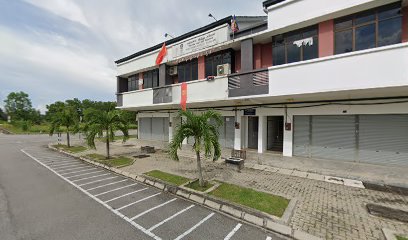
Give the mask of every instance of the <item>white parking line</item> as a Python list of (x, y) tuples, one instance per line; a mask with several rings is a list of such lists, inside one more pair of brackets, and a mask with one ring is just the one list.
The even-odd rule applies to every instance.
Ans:
[(102, 174), (89, 177), (82, 178), (74, 180), (71, 182), (76, 182), (84, 180), (98, 177), (103, 176), (109, 175), (112, 173), (104, 173), (106, 174)]
[(64, 166), (76, 163), (80, 163), (77, 161), (67, 161), (69, 162), (62, 163), (50, 164), (46, 164), (51, 167), (55, 167)]
[(90, 191), (93, 190), (107, 186), (115, 184), (122, 182), (127, 181), (127, 179), (123, 179), (125, 180), (122, 180), (106, 184), (99, 186), (94, 187), (92, 188), (86, 189), (86, 191)]
[(78, 185), (79, 187), (84, 186), (95, 183), (111, 179), (117, 178), (120, 176), (113, 176), (115, 177), (111, 177), (103, 179), (97, 180), (82, 184)]
[(117, 211), (121, 210), (130, 206), (146, 200), (156, 196), (162, 193), (160, 192), (144, 198), (132, 203), (126, 205), (116, 209)]
[(177, 198), (173, 198), (175, 199), (172, 199), (166, 202), (151, 208), (131, 218), (130, 219), (130, 220), (134, 220), (154, 210), (163, 206), (167, 205), (167, 204), (172, 202), (176, 200), (177, 200)]
[(71, 168), (75, 166), (88, 166), (82, 163), (75, 163), (73, 164), (72, 164), (64, 166), (55, 167), (55, 169), (53, 166), (49, 166), (55, 170), (59, 170), (69, 168)]
[(73, 174), (81, 172), (91, 171), (96, 169), (98, 168), (90, 168), (92, 169), (87, 169), (83, 170), (70, 172), (61, 174), (63, 176), (70, 174)]
[(22, 149), (21, 150), (21, 151), (34, 160), (58, 176), (72, 185), (76, 188), (81, 191), (89, 197), (93, 199), (111, 211), (118, 216), (126, 221), (137, 229), (156, 240), (161, 240), (161, 238), (152, 233), (148, 231), (143, 227), (136, 223), (132, 221), (126, 216), (113, 208), (99, 199), (95, 197), (89, 193), (85, 190), (81, 188), (77, 185), (73, 183), (69, 180), (64, 177), (60, 174), (44, 164), (36, 158), (28, 153)]
[(100, 172), (104, 172), (104, 170), (100, 170), (98, 171), (91, 172), (87, 173), (84, 173), (76, 175), (74, 175), (66, 178), (70, 179), (70, 178), (82, 176), (91, 174)]
[(86, 168), (94, 168), (90, 166), (86, 166), (84, 167), (78, 167), (70, 169), (64, 169), (58, 172), (62, 172), (74, 170)]
[(210, 214), (195, 225), (186, 231), (182, 234), (178, 236), (175, 240), (179, 240), (181, 239), (190, 233), (206, 221), (214, 215), (216, 213), (210, 213)]
[(143, 189), (139, 189), (135, 191), (128, 193), (125, 194), (111, 199), (103, 202), (107, 203), (115, 200), (116, 200), (129, 195), (139, 192), (143, 191), (149, 188), (141, 188)]
[(56, 164), (54, 165), (58, 164), (65, 163), (70, 163), (74, 161), (75, 160), (67, 160), (65, 161), (44, 161), (43, 163), (47, 164), (48, 165), (52, 165)]
[(117, 188), (107, 191), (94, 195), (95, 197), (105, 194), (115, 191), (126, 188), (132, 186), (137, 185), (137, 183), (135, 183), (133, 184), (128, 185), (121, 187)]
[(178, 212), (164, 220), (160, 222), (148, 229), (148, 231), (152, 231), (158, 227), (174, 218), (179, 215), (190, 209), (196, 205), (193, 204), (188, 207)]
[(239, 230), (242, 225), (241, 223), (238, 223), (235, 227), (224, 239), (224, 240), (228, 240), (231, 239), (232, 236)]

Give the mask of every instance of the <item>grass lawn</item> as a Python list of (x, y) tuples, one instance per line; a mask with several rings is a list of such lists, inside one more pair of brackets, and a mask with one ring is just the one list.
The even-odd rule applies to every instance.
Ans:
[(109, 159), (105, 159), (107, 158), (103, 155), (99, 154), (88, 154), (86, 156), (98, 162), (106, 165), (112, 167), (120, 167), (127, 166), (133, 164), (134, 160), (130, 158), (122, 156), (116, 157)]
[(209, 194), (229, 201), (262, 211), (275, 216), (282, 217), (285, 210), (289, 203), (289, 200), (282, 197), (262, 192), (259, 192), (249, 188), (246, 188), (235, 185), (224, 183), (222, 183), (218, 188), (211, 192)]
[(185, 186), (187, 187), (197, 191), (203, 192), (214, 186), (215, 185), (208, 182), (207, 181), (204, 187), (202, 187), (199, 185), (199, 181), (197, 180), (193, 182), (188, 184), (188, 185)]
[(180, 176), (164, 172), (158, 170), (154, 170), (149, 172), (144, 173), (145, 175), (153, 177), (164, 181), (178, 186), (179, 185), (181, 185), (189, 181), (190, 181), (190, 179)]
[(19, 134), (36, 133), (48, 133), (49, 131), (50, 125), (46, 124), (37, 125), (33, 125), (31, 126), (25, 131), (20, 127), (7, 123), (3, 123), (2, 126), (5, 129), (15, 134)]
[(83, 146), (72, 146), (68, 148), (68, 146), (67, 145), (63, 145), (59, 144), (61, 145), (52, 145), (55, 147), (59, 149), (60, 149), (73, 153), (77, 153), (82, 152), (86, 150), (87, 150), (87, 148)]
[(396, 236), (397, 240), (408, 240), (408, 238), (407, 237), (403, 237), (398, 235)]

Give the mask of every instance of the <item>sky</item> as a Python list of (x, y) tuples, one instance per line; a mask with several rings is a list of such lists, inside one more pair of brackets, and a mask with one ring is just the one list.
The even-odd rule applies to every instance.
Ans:
[(4, 101), (9, 93), (15, 91), (23, 91), (29, 94), (34, 107), (44, 113), (47, 105), (56, 101), (76, 98), (103, 101), (114, 101), (116, 88), (116, 68), (114, 61), (164, 41), (166, 33), (177, 36), (215, 21), (207, 16), (210, 12), (218, 19), (231, 15), (265, 15), (262, 9), (262, 0), (237, 0), (233, 1), (219, 0), (113, 0), (0, 0), (0, 108), (4, 105)]

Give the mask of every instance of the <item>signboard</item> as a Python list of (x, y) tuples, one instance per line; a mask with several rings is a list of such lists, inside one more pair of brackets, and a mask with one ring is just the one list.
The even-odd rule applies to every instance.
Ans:
[(252, 108), (250, 109), (244, 109), (244, 115), (247, 116), (252, 116), (256, 115), (256, 109)]
[(200, 51), (211, 47), (226, 41), (228, 41), (228, 26), (224, 26), (204, 33), (192, 38), (186, 40), (178, 44), (171, 47), (172, 54), (171, 55), (173, 59), (191, 54), (196, 53)]

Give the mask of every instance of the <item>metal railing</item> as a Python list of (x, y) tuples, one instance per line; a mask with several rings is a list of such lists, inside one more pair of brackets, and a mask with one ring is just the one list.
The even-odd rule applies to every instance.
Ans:
[(167, 86), (163, 87), (153, 88), (153, 104), (166, 103), (171, 103), (172, 101), (172, 86)]
[(256, 70), (249, 72), (233, 74), (229, 75), (228, 80), (228, 88), (231, 89), (236, 89), (240, 88), (245, 84), (242, 84), (242, 80), (247, 80), (248, 78), (250, 83), (249, 85), (248, 83), (249, 87), (254, 86), (267, 86), (269, 83), (269, 78), (268, 69), (258, 69), (260, 70)]

